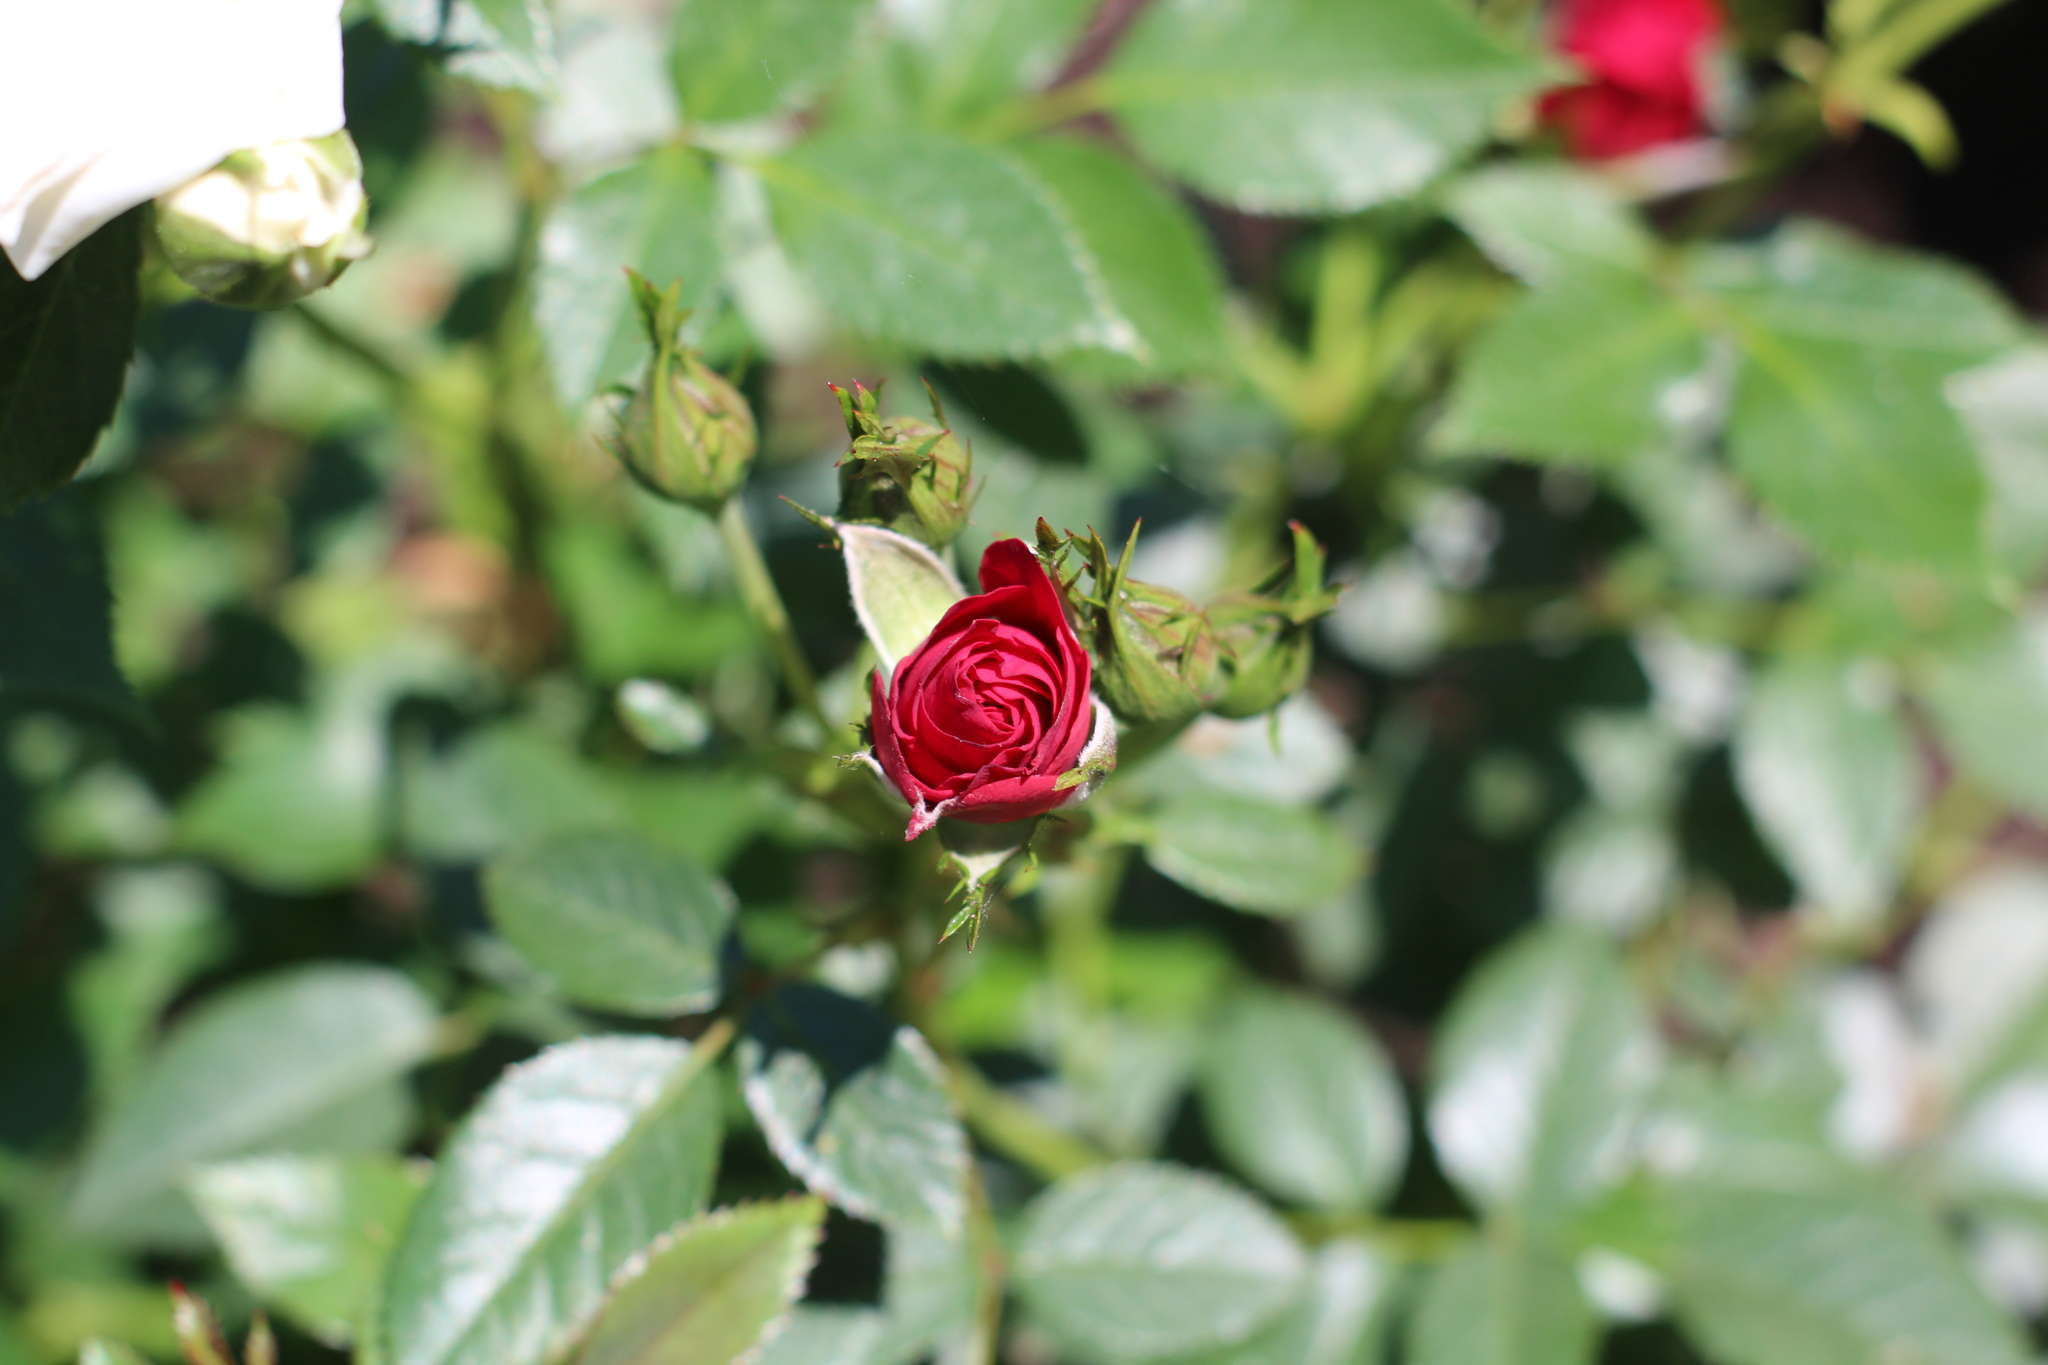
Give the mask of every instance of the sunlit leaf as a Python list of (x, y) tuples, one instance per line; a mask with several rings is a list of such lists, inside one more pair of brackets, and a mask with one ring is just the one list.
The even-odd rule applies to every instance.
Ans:
[(1141, 1359), (1229, 1346), (1243, 1341), (1278, 1314), (1304, 1288), (1308, 1260), (1286, 1227), (1259, 1202), (1207, 1175), (1165, 1164), (1129, 1163), (1086, 1171), (1052, 1187), (1028, 1208), (1016, 1252), (1014, 1280), (1033, 1318), (1060, 1340), (1089, 1355), (1117, 1359)]
[(184, 1018), (90, 1142), (70, 1206), (76, 1224), (109, 1237), (148, 1239), (161, 1227), (177, 1225), (164, 1208), (189, 1168), (202, 1163), (267, 1150), (334, 1151), (380, 1147), (403, 1136), (405, 1111), (378, 1097), (365, 1110), (360, 1104), (425, 1057), (435, 1041), (433, 1006), (406, 976), (385, 967), (332, 963), (299, 967), (246, 982), (207, 1001)]
[(442, 1152), (434, 1177), (389, 1264), (384, 1290), (383, 1345), (390, 1365), (540, 1365), (580, 1339), (603, 1306), (609, 1282), (672, 1226), (702, 1210), (710, 1193), (722, 1118), (717, 1087), (708, 1077), (709, 1048), (649, 1037), (599, 1037), (562, 1044), (505, 1073), (485, 1095)]

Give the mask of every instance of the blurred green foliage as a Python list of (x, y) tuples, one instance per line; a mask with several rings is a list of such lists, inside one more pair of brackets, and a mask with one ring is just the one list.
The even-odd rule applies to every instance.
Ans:
[[(1559, 75), (1528, 4), (1431, 0), (890, 0), (369, 0), (346, 10), (349, 124), (364, 157), (377, 253), (300, 306), (256, 316), (192, 300), (121, 220), (33, 287), (0, 277), (0, 500), (79, 480), (0, 519), (0, 1365), (175, 1357), (167, 1278), (185, 1279), (241, 1334), (258, 1306), (277, 1316), (284, 1361), (412, 1365), (737, 1361), (762, 1342), (770, 1365), (1378, 1365), (1999, 1365), (2031, 1359), (2048, 1295), (2048, 653), (2038, 589), (2048, 542), (2048, 353), (2034, 327), (1970, 269), (1783, 212), (1778, 174), (1859, 115), (1941, 150), (1906, 68), (1982, 5), (1839, 3), (1758, 85), (1705, 180), (1570, 166), (1529, 126), (1528, 100)], [(1131, 574), (1201, 601), (1252, 587), (1284, 565), (1299, 520), (1344, 583), (1306, 687), (1266, 716), (1128, 728), (1120, 772), (1008, 869), (970, 953), (936, 839), (912, 842), (851, 751), (875, 660), (827, 537), (787, 505), (831, 506), (845, 438), (830, 380), (914, 394), (923, 376), (972, 450), (979, 495), (955, 556), (1050, 525), (1140, 538)], [(720, 516), (659, 501), (605, 453), (610, 405), (649, 360), (625, 268), (682, 288), (685, 339), (738, 384), (761, 433), (753, 478)], [(1771, 52), (1804, 12), (1755, 0), (1730, 45)]]

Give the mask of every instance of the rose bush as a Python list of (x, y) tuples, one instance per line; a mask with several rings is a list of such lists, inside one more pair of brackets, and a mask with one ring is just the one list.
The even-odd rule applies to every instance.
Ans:
[(1065, 614), (1059, 592), (1029, 547), (1019, 539), (991, 543), (979, 566), (983, 593), (955, 602), (923, 642), (900, 661), (886, 680), (878, 669), (871, 682), (873, 751), (877, 764), (913, 809), (905, 839), (915, 839), (946, 815), (979, 823), (1014, 822), (1043, 814), (1085, 793), (1086, 785), (1060, 781), (1095, 751), (1114, 745), (1114, 724), (1092, 696), (1092, 663)]
[(1561, 131), (1574, 155), (1587, 159), (1614, 158), (1698, 135), (1706, 125), (1702, 66), (1722, 32), (1723, 18), (1714, 0), (1566, 0), (1559, 8), (1553, 45), (1587, 72), (1588, 81), (1549, 92), (1540, 103), (1541, 118)]

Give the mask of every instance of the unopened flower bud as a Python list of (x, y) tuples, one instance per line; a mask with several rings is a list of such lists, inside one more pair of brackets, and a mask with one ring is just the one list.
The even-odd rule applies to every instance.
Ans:
[(204, 296), (220, 303), (247, 308), (280, 308), (332, 283), (353, 262), (368, 254), (372, 243), (364, 231), (368, 206), (361, 182), (362, 164), (352, 139), (344, 130), (318, 139), (279, 142), (233, 153), (212, 169), (157, 199), (156, 231), (173, 272)]
[(878, 416), (879, 392), (856, 382), (850, 391), (833, 384), (852, 443), (841, 463), (839, 520), (882, 525), (940, 550), (951, 544), (965, 526), (972, 502), (972, 450), (948, 428), (940, 400), (927, 384), (934, 419)]
[(1208, 709), (1221, 716), (1239, 720), (1269, 711), (1302, 688), (1313, 658), (1312, 623), (1335, 607), (1336, 592), (1323, 586), (1325, 551), (1299, 523), (1290, 523), (1294, 544), (1294, 560), (1254, 591), (1229, 594), (1211, 604), (1209, 611), (1221, 643), (1222, 688)]
[(747, 477), (758, 447), (758, 432), (751, 408), (739, 391), (678, 339), (687, 312), (680, 307), (680, 281), (661, 291), (635, 272), (630, 277), (655, 354), (642, 383), (623, 408), (613, 450), (638, 481), (659, 496), (716, 514)]
[[(1134, 529), (1116, 565), (1110, 566), (1105, 542), (1093, 532), (1083, 544), (1093, 582), (1091, 595), (1082, 596), (1069, 590), (1069, 600), (1076, 602), (1096, 663), (1096, 682), (1112, 710), (1125, 721), (1177, 723), (1198, 714), (1222, 682), (1217, 638), (1208, 615), (1200, 605), (1175, 590), (1130, 579), (1129, 568), (1139, 533)], [(1045, 527), (1040, 534), (1042, 551), (1049, 543)]]

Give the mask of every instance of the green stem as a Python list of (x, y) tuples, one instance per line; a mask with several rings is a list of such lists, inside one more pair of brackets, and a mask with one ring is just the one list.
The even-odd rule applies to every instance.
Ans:
[(1019, 100), (998, 110), (974, 130), (981, 136), (998, 141), (1053, 128), (1108, 108), (1108, 89), (1099, 79), (1085, 78)]
[(1084, 1140), (1053, 1125), (1028, 1106), (988, 1082), (972, 1064), (959, 1057), (949, 1057), (952, 1091), (966, 1121), (987, 1144), (1049, 1183), (1107, 1161), (1111, 1158)]
[(718, 516), (718, 526), (744, 607), (767, 638), (780, 666), (784, 681), (796, 703), (818, 723), (829, 746), (837, 728), (826, 716), (819, 699), (815, 679), (796, 639), (787, 612), (750, 527), (740, 500), (736, 497), (728, 500)]

